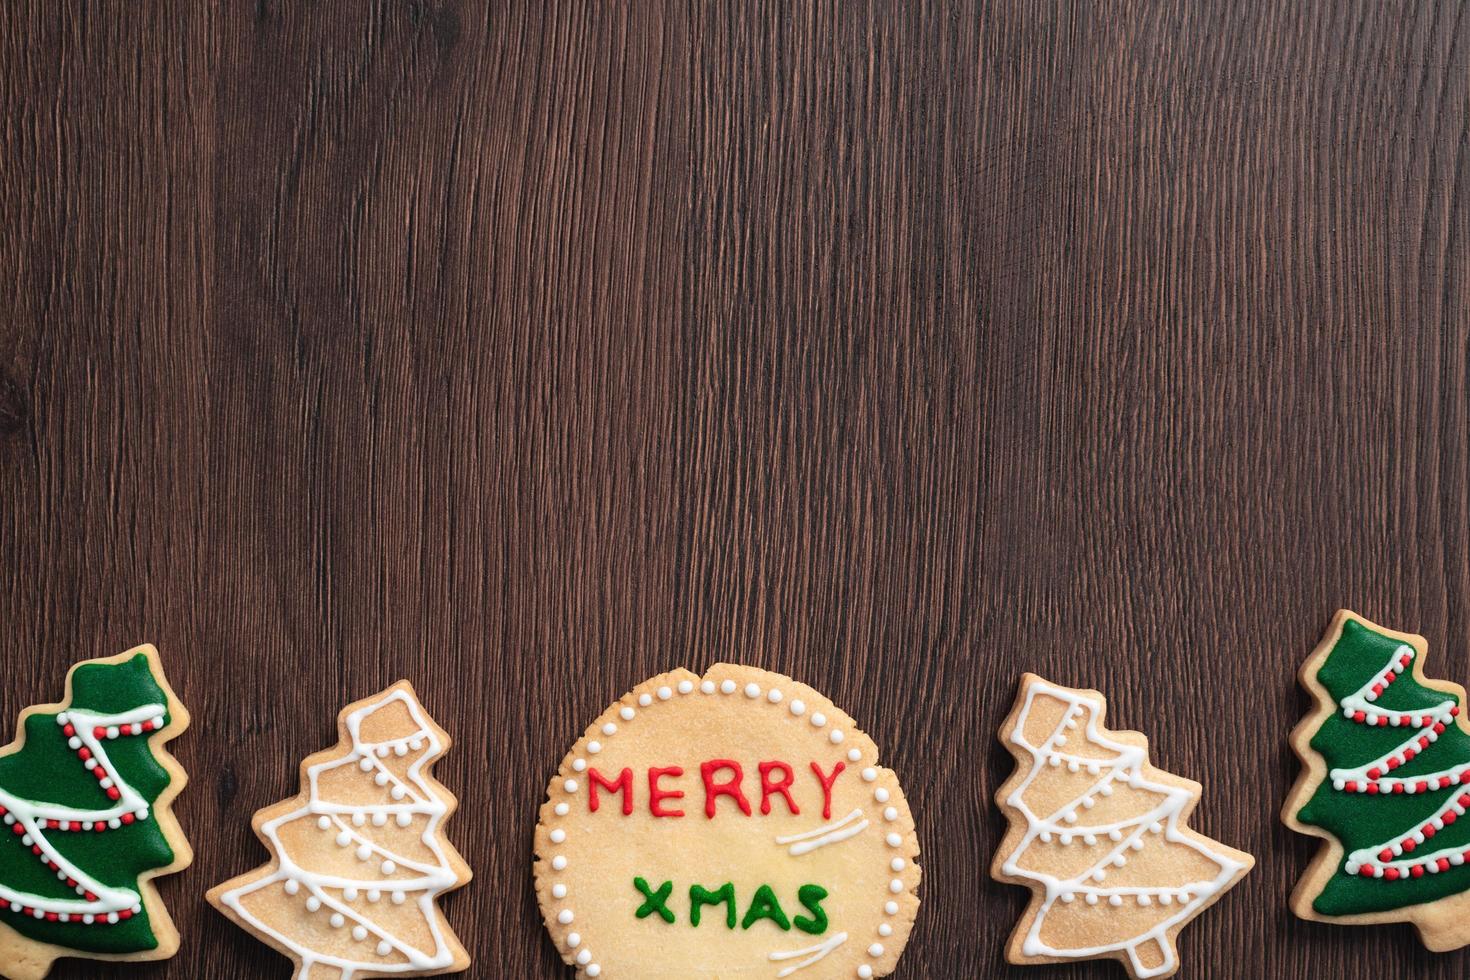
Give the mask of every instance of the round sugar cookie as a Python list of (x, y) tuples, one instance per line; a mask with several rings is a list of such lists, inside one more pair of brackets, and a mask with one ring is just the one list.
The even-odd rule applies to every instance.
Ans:
[(581, 977), (650, 980), (702, 978), (869, 978), (890, 975), (904, 949), (919, 906), (919, 848), (914, 823), (895, 773), (880, 766), (877, 748), (847, 714), (818, 692), (783, 675), (732, 664), (716, 664), (702, 677), (681, 668), (643, 682), (598, 717), (574, 745), (550, 784), (535, 836), (535, 881), (541, 910), (556, 949)]

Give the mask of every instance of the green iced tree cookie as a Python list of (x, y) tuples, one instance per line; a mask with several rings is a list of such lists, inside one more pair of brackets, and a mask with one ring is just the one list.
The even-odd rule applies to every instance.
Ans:
[[(1298, 792), (1288, 806), (1287, 821), (1298, 829), (1334, 839), (1342, 846), (1324, 851), (1298, 889), (1298, 912), (1310, 917), (1364, 922), (1414, 920), (1434, 949), (1461, 944), (1434, 915), (1392, 914), (1470, 892), (1470, 818), (1470, 737), (1458, 722), (1464, 691), (1452, 684), (1427, 680), (1422, 673), (1423, 639), (1383, 630), (1351, 614), (1341, 613), (1327, 639), (1303, 669), (1303, 682), (1317, 694), (1323, 708), (1299, 728), (1293, 739), (1310, 770)], [(1320, 779), (1312, 791), (1309, 778)]]
[(160, 745), (186, 727), (187, 715), (168, 690), (153, 650), (78, 664), (70, 673), (67, 703), (30, 709), (22, 715), (22, 735), (0, 755), (0, 920), (0, 952), (8, 960), (0, 972), (42, 976), (57, 955), (150, 959), (171, 954), (178, 938), (147, 880), (188, 863), (189, 850), (165, 806), (182, 787), (183, 772)]

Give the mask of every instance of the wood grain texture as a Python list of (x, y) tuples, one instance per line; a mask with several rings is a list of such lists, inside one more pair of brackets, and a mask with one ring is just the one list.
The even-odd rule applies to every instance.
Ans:
[[(205, 906), (205, 888), (264, 859), (247, 816), (295, 792), (298, 760), (331, 743), (337, 708), (406, 676), (458, 743), (438, 773), (464, 804), (450, 831), (478, 878), (443, 904), (485, 977), (565, 977), (539, 923), (529, 877), (531, 829), (547, 777), (588, 719), (649, 673), (737, 658), (818, 686), (867, 726), (905, 782), (927, 851), (924, 905), (900, 978), (1116, 976), (1112, 966), (1010, 969), (1001, 951), (1026, 896), (985, 874), (1005, 823), (988, 799), (1011, 765), (995, 737), (1022, 669), (1107, 694), (1112, 722), (1148, 733), (1157, 765), (1206, 783), (1194, 827), (1257, 856), (1258, 869), (1181, 937), (1186, 976), (1335, 976), (1390, 959), (1406, 976), (1463, 976), (1470, 953), (1429, 956), (1404, 926), (1355, 932), (1293, 919), (1286, 898), (1314, 848), (1275, 819), (1296, 770), (1285, 736), (1309, 704), (1293, 677), (1338, 605), (1431, 639), (1435, 669), (1464, 683), (1470, 671), (1470, 24), (1465, 2), (771, 3), (53, 3), (0, 4), (0, 623), (0, 719), (58, 695), (68, 664), (152, 640), (197, 721), (174, 748), (195, 779), (177, 809), (199, 852), (193, 869), (162, 884), (185, 940), (177, 960), (139, 973), (159, 978), (285, 977), (287, 965)], [(71, 963), (58, 976), (123, 976)]]

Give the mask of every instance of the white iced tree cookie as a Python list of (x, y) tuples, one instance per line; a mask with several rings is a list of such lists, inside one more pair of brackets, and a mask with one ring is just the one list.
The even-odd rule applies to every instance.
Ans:
[(1061, 687), (1025, 673), (1015, 707), (1001, 728), (1000, 738), (1017, 760), (1017, 769), (998, 791), (997, 801), (1011, 823), (991, 871), (998, 880), (1032, 887), (1034, 895), (1007, 948), (1008, 960), (1019, 965), (1096, 958), (1116, 958), (1137, 978), (1166, 977), (1178, 970), (1177, 932), (1233, 885), (1254, 865), (1253, 857), (1192, 831), (1185, 824), (1202, 791), (1198, 784), (1149, 765), (1146, 738), (1137, 732), (1111, 732), (1102, 726), (1106, 703), (1099, 692)]
[(296, 980), (350, 980), (367, 977), (431, 975), (465, 970), (471, 961), (437, 906), (437, 897), (470, 881), (470, 871), (446, 837), (442, 826), (458, 804), (456, 798), (430, 775), (431, 766), (451, 746), (449, 736), (427, 715), (408, 682), (402, 680), (384, 692), (346, 707), (339, 717), (341, 741), (337, 747), (311, 756), (302, 765), (302, 794), (257, 812), (252, 825), (273, 856), (269, 863), (210, 890), (208, 900), (239, 925), (297, 962)]

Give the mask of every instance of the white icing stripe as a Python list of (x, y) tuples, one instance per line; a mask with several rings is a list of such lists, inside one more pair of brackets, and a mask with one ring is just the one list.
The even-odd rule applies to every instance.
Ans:
[(778, 962), (805, 956), (809, 958), (783, 969), (777, 974), (777, 978), (784, 978), (800, 970), (819, 962), (848, 939), (847, 932), (839, 932), (821, 943), (798, 950), (769, 953), (769, 960)]
[[(442, 753), (444, 747), (426, 721), (417, 702), (400, 690), (351, 713), (346, 722), (352, 749), (346, 756), (308, 769), (308, 801), (300, 808), (267, 822), (261, 829), (280, 865), (275, 874), (224, 893), (219, 897), (235, 914), (301, 957), (303, 975), (314, 963), (338, 968), (345, 980), (361, 969), (377, 975), (443, 969), (454, 963), (454, 954), (445, 940), (434, 903), (438, 895), (458, 882), (436, 833), (449, 808), (435, 794), (422, 771), (424, 766)], [(378, 959), (368, 961), (322, 953), (255, 916), (241, 902), (245, 896), (278, 883), (304, 890), (323, 908), (341, 916), (344, 928), (349, 918), (378, 941)], [(280, 839), (281, 827), (310, 816), (328, 822), (324, 831), (367, 853), (385, 856), (382, 878), (352, 879), (306, 870), (294, 862)], [(326, 891), (350, 889), (398, 894), (411, 893), (433, 940), (433, 951), (420, 949), (354, 910), (351, 905)], [(432, 865), (408, 860), (366, 839), (342, 822), (341, 816), (369, 818), (379, 814), (408, 818), (416, 815), (428, 817), (421, 839), (437, 861)], [(389, 777), (379, 786), (400, 788), (412, 803), (360, 805), (322, 802), (319, 797), (319, 776), (345, 766), (361, 767), (367, 759), (373, 764), (362, 770), (364, 779), (375, 770)], [(362, 741), (361, 725), (370, 714), (394, 702), (403, 702), (419, 729), (412, 735), (380, 743)], [(401, 757), (398, 746), (423, 753), (409, 765), (406, 782), (398, 779), (377, 761), (388, 753)], [(422, 873), (417, 879), (391, 878), (400, 866)], [(396, 952), (407, 962), (383, 962), (383, 958)]]
[(848, 824), (852, 821), (863, 816), (861, 808), (856, 808), (840, 819), (805, 832), (776, 837), (775, 842), (782, 845), (824, 836)]
[(869, 821), (865, 819), (858, 823), (811, 840), (796, 843), (790, 846), (788, 853), (792, 856), (800, 856), (828, 845), (837, 843), (850, 839), (865, 830), (869, 825)]
[[(58, 724), (72, 724), (78, 746), (84, 746), (95, 763), (106, 775), (106, 783), (99, 781), (100, 793), (116, 787), (118, 800), (106, 809), (87, 809), (25, 799), (0, 789), (0, 804), (4, 809), (6, 830), (18, 824), (25, 830), (19, 841), (26, 848), (39, 847), (37, 858), (54, 866), (59, 877), (72, 879), (78, 899), (62, 899), (46, 897), (0, 885), (0, 899), (20, 905), (42, 915), (53, 912), (59, 915), (100, 917), (111, 923), (118, 921), (116, 912), (141, 912), (141, 897), (136, 890), (105, 885), (62, 855), (48, 839), (46, 820), (84, 825), (86, 830), (63, 832), (88, 832), (95, 824), (112, 824), (130, 814), (137, 819), (146, 819), (149, 804), (112, 764), (103, 742), (94, 732), (97, 727), (105, 730), (149, 722), (160, 722), (167, 712), (164, 704), (146, 704), (119, 714), (103, 714), (83, 709), (67, 709), (57, 713)], [(141, 731), (127, 734), (143, 735)], [(84, 897), (90, 892), (94, 899)]]
[(159, 719), (165, 712), (165, 705), (152, 703), (139, 706), (124, 712), (113, 714), (102, 714), (86, 709), (69, 708), (65, 712), (74, 725), (78, 719), (84, 719), (88, 725), (88, 732), (97, 727), (108, 728), (134, 724)]
[[(1144, 749), (1106, 738), (1096, 726), (1101, 703), (1036, 679), (1026, 689), (1024, 702), (1009, 737), (1012, 743), (1030, 752), (1033, 766), (1005, 802), (1024, 816), (1028, 825), (1025, 836), (1003, 864), (1004, 874), (1035, 880), (1045, 886), (1045, 901), (1035, 916), (1022, 946), (1026, 956), (1051, 956), (1061, 958), (1091, 958), (1108, 952), (1127, 951), (1136, 977), (1145, 978), (1168, 974), (1176, 967), (1175, 953), (1166, 935), (1174, 926), (1187, 919), (1245, 869), (1243, 865), (1227, 855), (1216, 853), (1178, 830), (1178, 816), (1193, 797), (1182, 789), (1145, 779), (1141, 774), (1145, 759)], [(1142, 933), (1116, 942), (1089, 947), (1059, 948), (1049, 946), (1039, 938), (1047, 915), (1057, 901), (1068, 904), (1080, 897), (1090, 905), (1105, 899), (1110, 907), (1120, 906), (1126, 896), (1139, 904), (1179, 905), (1178, 910)], [(1126, 864), (1128, 851), (1142, 849), (1144, 834), (1161, 834), (1169, 843), (1189, 847), (1220, 869), (1215, 878), (1192, 881), (1175, 888), (1099, 887), (1110, 868)], [(1041, 772), (1060, 763), (1067, 732), (1076, 727), (1075, 717), (1085, 709), (1088, 713), (1085, 735), (1089, 743), (1115, 753), (1105, 760), (1070, 755), (1069, 771), (1077, 772), (1085, 764), (1109, 770), (1104, 778), (1048, 819), (1039, 818), (1024, 802), (1024, 792)], [(1067, 838), (1104, 835), (1115, 845), (1079, 875), (1063, 879), (1018, 864), (1023, 853), (1036, 839), (1048, 844), (1054, 834)], [(1140, 817), (1110, 824), (1073, 826), (1089, 798), (1120, 779), (1132, 788), (1163, 797), (1163, 802)], [(1025, 736), (1027, 719), (1038, 694), (1054, 698), (1068, 705), (1056, 728), (1041, 746), (1032, 745)], [(1164, 961), (1153, 967), (1140, 961), (1138, 948), (1154, 942), (1163, 951)]]

